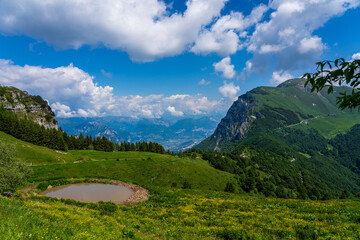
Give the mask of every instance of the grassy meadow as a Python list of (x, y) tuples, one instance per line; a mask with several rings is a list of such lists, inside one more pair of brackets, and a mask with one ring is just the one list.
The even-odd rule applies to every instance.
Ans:
[(347, 200), (321, 201), (288, 200), (259, 197), (202, 190), (187, 190), (163, 188), (150, 188), (152, 197), (146, 202), (130, 207), (120, 206), (113, 212), (95, 210), (87, 206), (77, 206), (72, 203), (47, 198), (27, 199), (12, 199), (0, 198), (0, 239), (6, 239), (148, 239), (358, 239), (360, 235), (360, 201), (355, 199)]
[[(63, 152), (51, 150), (20, 141), (0, 132), (0, 140), (16, 146), (18, 158), (30, 164), (33, 171), (29, 184), (59, 179), (96, 178), (114, 179), (136, 184), (148, 188), (152, 197), (147, 201), (131, 206), (96, 204), (54, 199), (40, 196), (34, 196), (27, 199), (0, 197), (0, 239), (356, 239), (360, 238), (360, 200), (356, 198), (341, 200), (315, 201), (269, 198), (241, 193), (225, 193), (224, 189), (227, 182), (237, 183), (234, 175), (217, 170), (211, 167), (208, 162), (201, 159), (182, 158), (152, 153), (130, 152), (118, 152), (110, 153), (91, 151), (75, 151)], [(185, 180), (189, 182), (192, 189), (181, 189)]]

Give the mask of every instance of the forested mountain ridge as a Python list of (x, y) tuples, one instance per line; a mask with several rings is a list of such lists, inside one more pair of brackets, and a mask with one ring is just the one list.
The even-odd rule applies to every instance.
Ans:
[(345, 133), (354, 125), (360, 122), (360, 114), (346, 110), (341, 110), (337, 108), (335, 94), (351, 88), (343, 87), (335, 87), (334, 91), (335, 95), (328, 95), (326, 89), (318, 93), (311, 93), (309, 88), (304, 88), (305, 79), (293, 79), (285, 82), (276, 87), (258, 87), (239, 97), (230, 108), (226, 115), (221, 121), (212, 135), (197, 146), (199, 149), (231, 152), (237, 144), (233, 144), (246, 138), (250, 132), (262, 130), (271, 130), (283, 128), (306, 129), (315, 129), (323, 136), (328, 139), (334, 137), (339, 133)]
[(22, 91), (14, 87), (0, 86), (0, 105), (7, 110), (10, 110), (17, 114), (19, 117), (26, 118), (47, 128), (53, 128), (58, 129), (58, 123), (53, 112), (47, 102), (40, 96), (35, 96), (29, 95), (26, 91)]
[[(243, 95), (233, 104), (212, 135), (197, 146), (198, 149), (231, 153), (234, 159), (241, 157), (247, 163), (246, 168), (250, 167), (257, 169), (258, 175), (264, 173), (269, 177), (276, 177), (285, 182), (294, 181), (306, 189), (307, 184), (315, 185), (317, 189), (328, 188), (333, 192), (338, 192), (345, 189), (355, 194), (360, 190), (360, 177), (359, 172), (360, 160), (354, 156), (354, 151), (358, 152), (353, 143), (359, 141), (359, 127), (354, 125), (360, 123), (360, 115), (357, 111), (339, 110), (336, 104), (336, 93), (349, 89), (345, 87), (334, 87), (335, 95), (328, 95), (326, 89), (318, 93), (311, 93), (310, 89), (304, 88), (304, 79), (292, 79), (276, 87), (258, 87)], [(273, 180), (273, 184), (288, 187), (277, 180)], [(249, 147), (252, 153), (249, 158)], [(307, 191), (308, 196), (313, 193)], [(260, 190), (254, 185), (254, 189)]]

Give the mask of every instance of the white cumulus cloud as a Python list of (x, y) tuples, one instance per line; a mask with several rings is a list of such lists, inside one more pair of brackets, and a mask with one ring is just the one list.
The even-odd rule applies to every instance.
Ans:
[(219, 62), (213, 64), (214, 67), (216, 72), (218, 72), (222, 73), (222, 77), (224, 78), (231, 79), (235, 77), (236, 76), (236, 72), (234, 69), (235, 66), (232, 64), (231, 63), (231, 58), (229, 57), (225, 57)]
[(322, 39), (316, 36), (308, 38), (305, 38), (300, 41), (299, 52), (301, 53), (305, 53), (313, 51), (321, 51), (325, 48), (322, 42)]
[(203, 54), (205, 55), (214, 52), (222, 56), (225, 56), (236, 53), (238, 50), (242, 48), (241, 43), (239, 37), (245, 38), (246, 34), (245, 30), (252, 26), (258, 22), (262, 19), (264, 14), (267, 10), (266, 6), (261, 4), (257, 7), (253, 9), (250, 15), (245, 18), (242, 13), (238, 12), (232, 12), (228, 15), (223, 16), (216, 21), (211, 27), (210, 29), (204, 29), (199, 36), (191, 50), (193, 52), (197, 54)]
[[(76, 114), (63, 106), (73, 106), (75, 102), (81, 106), (81, 114), (84, 115), (86, 111), (89, 116), (91, 116), (95, 113), (107, 112), (115, 103), (113, 96), (113, 88), (109, 86), (102, 87), (96, 85), (93, 81), (94, 77), (71, 64), (69, 66), (54, 68), (46, 68), (39, 66), (31, 66), (27, 65), (23, 66), (15, 65), (10, 60), (0, 60), (0, 84), (14, 86), (23, 90), (27, 90), (32, 93), (40, 95), (44, 97), (51, 103), (57, 103), (60, 98), (62, 106), (61, 110), (62, 114)], [(56, 105), (57, 107), (61, 107), (60, 105)]]
[(184, 113), (180, 111), (176, 111), (175, 107), (171, 106), (170, 105), (167, 109), (168, 113), (169, 111), (171, 115), (179, 117), (179, 116), (183, 116), (184, 114)]
[(356, 0), (272, 0), (269, 6), (272, 11), (269, 20), (257, 23), (254, 31), (246, 43), (246, 47), (249, 52), (253, 53), (253, 58), (250, 60), (252, 64), (252, 71), (265, 73), (270, 65), (275, 65), (278, 70), (283, 69), (288, 70), (295, 69), (306, 64), (312, 64), (319, 59), (326, 45), (319, 36), (313, 35), (314, 31), (321, 27), (332, 18), (336, 17), (341, 15), (349, 9), (360, 6), (360, 1)]
[(50, 1), (28, 0), (0, 0), (0, 30), (6, 34), (23, 35), (42, 40), (59, 48), (79, 48), (84, 45), (90, 45), (95, 47), (102, 45), (108, 48), (126, 51), (134, 61), (150, 61), (160, 58), (180, 54), (188, 49), (188, 45), (196, 41), (200, 31), (206, 26), (212, 22), (214, 18), (218, 17), (227, 0), (190, 0), (186, 2), (186, 10), (182, 13), (169, 14), (166, 4), (160, 0), (128, 0), (124, 1), (112, 0), (54, 0)]
[(274, 85), (277, 85), (282, 83), (288, 80), (293, 78), (293, 76), (289, 73), (287, 71), (279, 70), (281, 71), (277, 71), (273, 72), (272, 77), (270, 80), (270, 83)]
[(167, 96), (161, 95), (154, 95), (142, 96), (138, 95), (120, 96), (113, 95), (113, 88), (109, 86), (98, 86), (94, 81), (94, 77), (71, 64), (69, 66), (54, 68), (47, 68), (39, 66), (31, 66), (27, 65), (23, 66), (15, 65), (12, 61), (0, 59), (0, 85), (14, 86), (22, 90), (25, 90), (34, 95), (39, 95), (49, 101), (50, 105), (58, 117), (76, 117), (113, 116), (122, 116), (154, 118), (161, 117), (164, 113), (168, 112), (175, 116), (209, 114), (224, 111), (229, 107), (229, 103), (222, 100), (211, 100), (200, 94), (193, 95), (183, 94)]
[(87, 44), (93, 48), (100, 47), (127, 52), (133, 61), (145, 62), (178, 55), (188, 51), (203, 55), (215, 53), (222, 57), (229, 56), (236, 53), (240, 50), (245, 49), (252, 54), (252, 71), (265, 72), (270, 64), (277, 64), (276, 68), (289, 70), (307, 63), (312, 63), (320, 57), (326, 45), (319, 36), (314, 35), (314, 31), (321, 27), (332, 18), (340, 16), (349, 9), (360, 6), (360, 0), (270, 0), (268, 6), (261, 4), (253, 8), (250, 14), (246, 15), (238, 11), (222, 14), (225, 4), (230, 0), (187, 0), (184, 12), (172, 11), (172, 4), (167, 4), (162, 0), (54, 0), (50, 1), (30, 0), (0, 0), (0, 33), (6, 35), (17, 35), (30, 37), (54, 46), (58, 49), (77, 49)]
[(360, 52), (358, 53), (356, 53), (352, 55), (352, 60), (360, 60)]
[(229, 99), (229, 100), (233, 101), (235, 100), (237, 96), (239, 91), (240, 91), (240, 87), (239, 86), (235, 86), (233, 82), (228, 83), (225, 81), (224, 80), (224, 85), (220, 87), (218, 89), (221, 95), (225, 98)]
[(198, 85), (201, 86), (206, 86), (211, 84), (211, 82), (209, 81), (204, 80), (206, 79), (201, 79), (203, 80), (199, 81)]

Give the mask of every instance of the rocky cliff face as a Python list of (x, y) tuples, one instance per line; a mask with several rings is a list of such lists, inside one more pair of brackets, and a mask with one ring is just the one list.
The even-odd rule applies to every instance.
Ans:
[(237, 99), (232, 105), (225, 116), (218, 125), (215, 131), (209, 138), (205, 140), (196, 147), (200, 148), (215, 151), (220, 151), (221, 146), (225, 143), (229, 141), (234, 141), (239, 140), (245, 137), (250, 127), (252, 122), (257, 118), (261, 117), (260, 113), (255, 112), (255, 108), (257, 105), (257, 101), (252, 94), (248, 92)]
[(53, 128), (58, 129), (58, 124), (54, 114), (51, 109), (47, 102), (39, 96), (35, 96), (29, 95), (26, 91), (22, 91), (14, 87), (10, 87), (0, 86), (0, 106), (4, 107), (5, 109), (10, 110), (16, 113), (21, 117), (26, 117), (31, 120), (47, 128)]

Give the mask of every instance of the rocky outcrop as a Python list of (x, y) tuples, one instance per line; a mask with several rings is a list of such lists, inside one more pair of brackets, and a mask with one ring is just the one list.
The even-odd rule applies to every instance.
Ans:
[(35, 96), (29, 95), (26, 91), (22, 91), (14, 87), (10, 87), (0, 86), (0, 106), (4, 107), (5, 109), (13, 111), (21, 117), (26, 117), (31, 120), (47, 128), (53, 128), (58, 129), (58, 124), (55, 115), (48, 104), (48, 102), (44, 100), (39, 96)]
[[(301, 78), (297, 78), (295, 79), (291, 79), (284, 82), (278, 85), (277, 88), (283, 88), (294, 87), (301, 90), (301, 91), (305, 91), (309, 93), (311, 93), (311, 84), (309, 84), (305, 87), (304, 87), (306, 80), (306, 79)], [(320, 92), (314, 92), (313, 94), (321, 95)]]
[(253, 95), (249, 92), (237, 98), (239, 99), (232, 104), (232, 105), (225, 116), (218, 125), (214, 133), (207, 139), (203, 142), (198, 145), (198, 148), (204, 149), (202, 145), (206, 146), (206, 150), (220, 151), (222, 145), (229, 141), (236, 141), (241, 139), (245, 137), (250, 127), (252, 122), (257, 118), (261, 117), (261, 114), (255, 112), (255, 108), (257, 101)]

